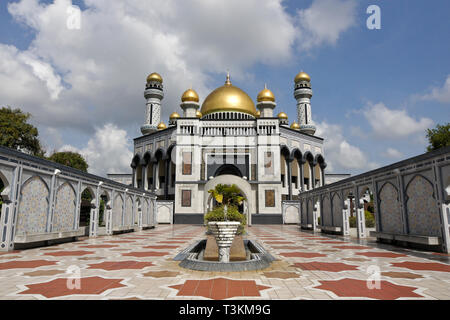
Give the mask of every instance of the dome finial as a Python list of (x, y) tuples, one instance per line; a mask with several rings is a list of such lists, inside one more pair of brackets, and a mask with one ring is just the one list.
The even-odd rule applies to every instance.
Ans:
[(230, 73), (231, 72), (227, 71), (227, 75), (225, 85), (231, 85), (230, 77)]

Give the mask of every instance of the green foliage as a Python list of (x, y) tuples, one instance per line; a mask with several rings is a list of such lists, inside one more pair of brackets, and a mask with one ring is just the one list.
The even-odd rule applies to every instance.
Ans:
[[(238, 229), (237, 234), (243, 234), (246, 223), (246, 217), (238, 211), (237, 207), (233, 206), (229, 206), (228, 208), (227, 206), (227, 220), (230, 221), (239, 221), (241, 224)], [(216, 207), (205, 215), (204, 220), (207, 225), (208, 222), (215, 221), (225, 221), (224, 208), (224, 206), (220, 206)]]
[[(365, 224), (367, 228), (371, 228), (375, 227), (375, 220), (374, 215), (370, 212), (366, 210), (365, 213)], [(350, 228), (355, 228), (357, 227), (357, 223), (356, 216), (350, 216), (349, 219)]]
[(427, 148), (427, 152), (432, 151), (446, 146), (450, 146), (450, 123), (448, 123), (444, 125), (437, 125), (436, 128), (432, 129), (427, 129), (427, 137), (429, 142), (429, 146)]
[(61, 164), (77, 169), (82, 171), (87, 172), (88, 166), (87, 162), (86, 161), (81, 154), (74, 152), (54, 152), (49, 158), (48, 156), (48, 160)]
[(90, 191), (89, 189), (85, 189), (82, 193), (81, 198), (83, 200), (91, 201), (93, 200), (93, 196)]
[(356, 217), (354, 216), (350, 216), (349, 218), (349, 222), (350, 228), (356, 228)]
[(237, 206), (241, 204), (246, 198), (242, 194), (242, 192), (237, 185), (218, 184), (215, 188), (208, 191), (215, 198), (217, 202), (224, 205), (233, 206)]
[(317, 220), (318, 225), (321, 225), (321, 217), (318, 217)]
[[(2, 190), (3, 192), (4, 187), (3, 183), (0, 179), (0, 193), (1, 195)], [(2, 197), (0, 196), (0, 214), (1, 216), (1, 211), (3, 200), (2, 202)]]
[(105, 205), (105, 201), (102, 197), (100, 200), (99, 217), (99, 225), (102, 226), (103, 224), (104, 217)]
[(365, 224), (367, 228), (371, 228), (375, 227), (375, 220), (374, 216), (371, 212), (366, 210), (365, 213)]
[(32, 115), (28, 113), (24, 113), (19, 109), (12, 109), (9, 107), (2, 107), (0, 110), (0, 145), (29, 153), (35, 156), (44, 157), (45, 152), (38, 138), (38, 129), (27, 122)]

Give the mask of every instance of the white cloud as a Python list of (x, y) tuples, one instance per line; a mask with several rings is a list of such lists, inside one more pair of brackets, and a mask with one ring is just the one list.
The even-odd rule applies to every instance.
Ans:
[[(281, 65), (293, 62), (299, 43), (308, 43), (312, 46), (335, 43), (342, 33), (353, 24), (354, 1), (338, 1), (343, 5), (337, 7), (329, 1), (314, 0), (310, 8), (298, 13), (305, 19), (299, 20), (288, 13), (282, 0), (194, 0), (189, 2), (173, 0), (84, 0), (87, 10), (82, 10), (80, 31), (67, 29), (68, 7), (72, 4), (72, 0), (57, 0), (49, 4), (36, 0), (21, 0), (8, 4), (8, 10), (14, 19), (28, 27), (35, 36), (27, 50), (19, 50), (13, 46), (0, 44), (0, 104), (20, 108), (34, 116), (33, 121), (43, 133), (51, 127), (54, 136), (69, 131), (75, 133), (90, 134), (107, 123), (113, 123), (121, 128), (134, 128), (129, 136), (137, 135), (145, 113), (145, 102), (143, 95), (146, 77), (152, 71), (160, 72), (164, 79), (163, 121), (167, 121), (168, 115), (175, 110), (180, 111), (179, 105), (182, 92), (191, 85), (199, 93), (201, 102), (213, 88), (211, 84), (212, 75), (229, 70), (235, 80), (252, 79), (251, 67), (258, 64)], [(60, 139), (54, 139), (47, 148), (52, 149), (61, 145)], [(331, 30), (324, 27), (325, 21), (331, 25)]]
[(104, 127), (96, 129), (95, 135), (90, 139), (85, 147), (80, 149), (70, 145), (65, 145), (58, 150), (61, 151), (69, 151), (81, 153), (89, 165), (88, 172), (102, 176), (106, 176), (107, 173), (131, 173), (130, 163), (133, 155), (130, 149), (130, 141), (125, 130), (121, 130), (116, 126), (112, 124), (106, 124)]
[(326, 137), (324, 141), (325, 159), (328, 165), (327, 168), (327, 172), (334, 173), (347, 173), (347, 171), (365, 171), (376, 168), (378, 166), (376, 163), (369, 161), (366, 154), (359, 148), (350, 144), (344, 137), (342, 128), (340, 125), (332, 124), (326, 122), (322, 122), (317, 125), (316, 135)]
[(404, 156), (403, 155), (401, 152), (396, 149), (392, 148), (388, 148), (383, 154), (383, 156), (392, 159), (398, 159)]
[(450, 75), (448, 75), (446, 80), (442, 87), (438, 87), (432, 88), (430, 93), (424, 95), (419, 97), (422, 100), (432, 100), (437, 101), (443, 103), (450, 103)]
[(324, 44), (328, 44), (335, 45), (341, 34), (356, 24), (356, 16), (357, 2), (352, 0), (314, 0), (310, 8), (298, 11), (297, 19), (300, 26), (300, 37), (299, 44), (301, 49), (307, 49)]
[(382, 103), (375, 104), (370, 104), (363, 110), (363, 114), (371, 127), (376, 136), (383, 138), (396, 139), (408, 137), (412, 135), (419, 135), (424, 136), (426, 129), (431, 127), (433, 125), (433, 121), (429, 118), (423, 117), (417, 120), (409, 115), (406, 110), (398, 110), (390, 109)]

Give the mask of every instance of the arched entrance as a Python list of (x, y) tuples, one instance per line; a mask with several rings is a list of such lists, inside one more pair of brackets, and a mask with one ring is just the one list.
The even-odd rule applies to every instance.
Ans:
[(230, 185), (235, 184), (242, 192), (246, 199), (243, 203), (243, 212), (246, 216), (248, 225), (251, 225), (251, 213), (254, 212), (254, 205), (255, 207), (251, 185), (247, 181), (242, 178), (238, 176), (227, 174), (223, 174), (225, 175), (220, 175), (208, 181), (205, 186), (204, 193), (205, 191), (204, 200), (204, 214), (206, 214), (211, 208), (212, 210), (213, 200), (212, 196), (208, 192), (208, 191), (215, 188), (218, 184), (226, 184)]
[(224, 164), (216, 170), (214, 176), (229, 175), (233, 175), (238, 177), (242, 177), (242, 175), (239, 169), (235, 166), (231, 164)]

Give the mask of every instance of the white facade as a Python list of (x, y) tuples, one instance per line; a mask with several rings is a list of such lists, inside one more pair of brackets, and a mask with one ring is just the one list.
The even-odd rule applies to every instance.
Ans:
[[(306, 133), (301, 129), (289, 127), (286, 119), (272, 116), (276, 105), (269, 89), (264, 89), (258, 96), (258, 112), (252, 102), (248, 102), (245, 93), (232, 85), (228, 77), (223, 90), (219, 95), (214, 91), (207, 97), (214, 102), (206, 107), (204, 102), (201, 111), (207, 113), (203, 115), (198, 113), (199, 104), (195, 92), (191, 89), (184, 94), (182, 102), (183, 115), (171, 116), (169, 128), (161, 127), (135, 139), (134, 156), (132, 163), (134, 185), (147, 190), (155, 190), (159, 200), (174, 200), (174, 223), (203, 223), (203, 216), (213, 205), (213, 200), (208, 192), (218, 184), (236, 184), (241, 190), (246, 199), (241, 209), (246, 215), (248, 223), (283, 223), (282, 209), (282, 200), (297, 200), (299, 193), (323, 185), (326, 164), (324, 158), (323, 139)], [(229, 86), (239, 95), (234, 99), (242, 101), (242, 105), (214, 109), (214, 103), (221, 105), (221, 95), (230, 100), (225, 94)], [(260, 97), (264, 90), (273, 102)], [(191, 96), (185, 97), (188, 92)]]

